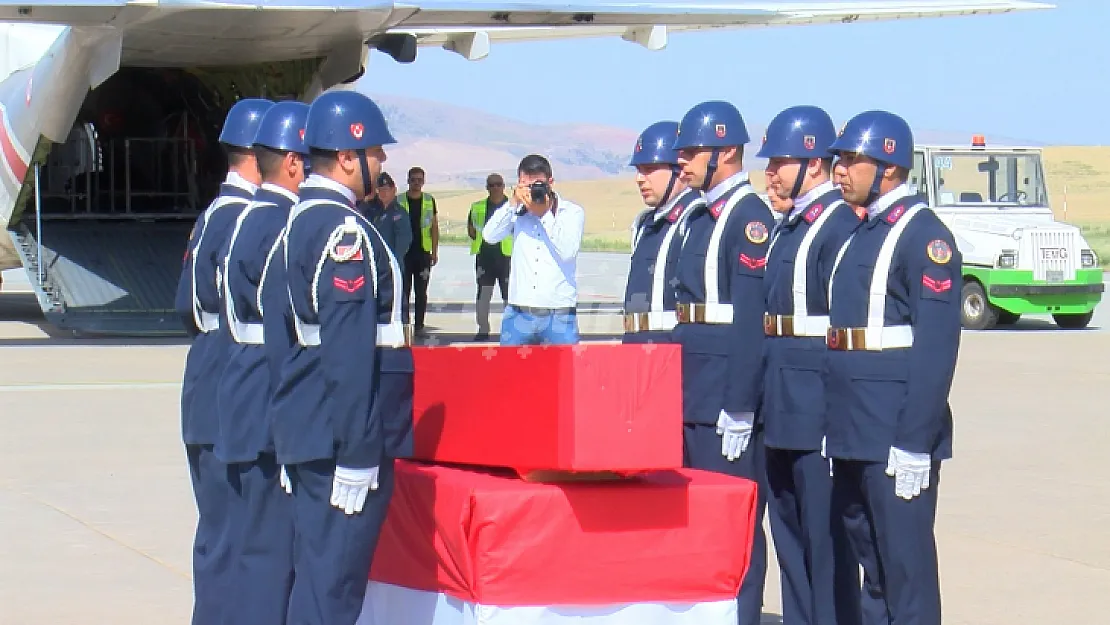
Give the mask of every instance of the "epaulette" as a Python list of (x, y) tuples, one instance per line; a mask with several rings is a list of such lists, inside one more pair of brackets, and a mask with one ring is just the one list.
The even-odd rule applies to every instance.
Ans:
[(813, 224), (825, 209), (824, 204), (816, 203), (809, 207), (803, 215), (803, 219), (809, 224)]

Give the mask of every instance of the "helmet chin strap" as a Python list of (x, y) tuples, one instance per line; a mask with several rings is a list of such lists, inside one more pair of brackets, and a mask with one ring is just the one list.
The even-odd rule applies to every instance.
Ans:
[(705, 178), (701, 186), (701, 190), (705, 192), (709, 191), (712, 185), (712, 180), (718, 167), (718, 162), (720, 151), (720, 147), (714, 147), (710, 156), (706, 169)]
[(360, 148), (355, 150), (358, 156), (363, 180), (363, 189), (362, 198), (369, 196), (373, 188), (365, 148)]
[(880, 195), (880, 187), (882, 180), (882, 171), (885, 167), (884, 163), (879, 163), (875, 173), (874, 180), (868, 195), (864, 203), (864, 206), (870, 206)]
[(681, 168), (675, 164), (670, 165), (671, 172), (671, 176), (665, 191), (661, 196), (657, 207), (663, 207), (669, 200), (672, 192), (681, 172)]
[(796, 199), (801, 190), (804, 181), (804, 177), (809, 165), (810, 159), (801, 159), (801, 165), (792, 190), (789, 196), (792, 199)]

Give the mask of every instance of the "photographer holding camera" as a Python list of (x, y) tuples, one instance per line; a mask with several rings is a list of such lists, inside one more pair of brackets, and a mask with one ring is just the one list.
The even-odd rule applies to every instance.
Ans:
[(489, 218), (482, 231), (482, 236), (487, 243), (496, 244), (508, 236), (513, 236), (508, 304), (502, 317), (500, 344), (504, 346), (532, 344), (576, 344), (579, 339), (576, 313), (577, 297), (576, 264), (584, 230), (584, 211), (582, 207), (561, 197), (552, 189), (553, 177), (550, 163), (542, 156), (532, 154), (522, 159), (518, 167), (518, 182), (508, 201)]

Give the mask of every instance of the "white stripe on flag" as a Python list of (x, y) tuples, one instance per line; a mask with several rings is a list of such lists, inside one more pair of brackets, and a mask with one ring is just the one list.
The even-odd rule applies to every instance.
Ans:
[(690, 603), (642, 603), (600, 606), (530, 606), (498, 607), (467, 602), (438, 592), (415, 590), (394, 585), (371, 581), (368, 586), (362, 613), (356, 625), (390, 625), (398, 623), (410, 625), (734, 625), (737, 621), (737, 605), (735, 599)]

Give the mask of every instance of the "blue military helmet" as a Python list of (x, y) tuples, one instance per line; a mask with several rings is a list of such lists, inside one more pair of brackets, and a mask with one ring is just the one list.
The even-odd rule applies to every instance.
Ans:
[(296, 101), (283, 101), (275, 104), (264, 114), (253, 141), (254, 145), (262, 146), (281, 152), (293, 152), (307, 156), (310, 152), (304, 141), (305, 133), (305, 126), (310, 108), (308, 104)]
[(680, 123), (673, 147), (677, 150), (689, 148), (741, 146), (747, 144), (750, 139), (743, 119), (740, 113), (732, 104), (722, 101), (708, 101), (696, 105), (687, 112)]
[(711, 188), (713, 178), (718, 166), (719, 150), (724, 147), (741, 146), (749, 143), (749, 136), (741, 114), (732, 104), (722, 101), (708, 101), (696, 105), (687, 112), (680, 122), (673, 147), (677, 150), (689, 148), (712, 148), (701, 189), (705, 191)]
[(665, 205), (671, 197), (675, 185), (681, 173), (681, 169), (678, 163), (678, 151), (672, 146), (679, 127), (678, 123), (673, 121), (661, 121), (653, 124), (644, 130), (638, 138), (629, 165), (634, 166), (658, 164), (670, 164), (671, 176), (667, 186), (658, 201), (660, 206)]
[(788, 108), (775, 116), (769, 124), (764, 135), (762, 145), (756, 156), (763, 158), (786, 158), (802, 160), (802, 168), (797, 177), (789, 194), (789, 198), (797, 198), (805, 181), (804, 172), (811, 159), (819, 159), (832, 158), (828, 148), (836, 138), (835, 126), (827, 113), (819, 107), (808, 105), (801, 105)]
[(251, 147), (263, 116), (274, 104), (270, 100), (254, 98), (248, 98), (237, 101), (230, 109), (225, 119), (224, 125), (219, 138), (219, 142), (226, 145), (247, 149)]
[(788, 108), (776, 115), (768, 125), (761, 148), (756, 155), (761, 158), (796, 158), (801, 159), (820, 158), (830, 158), (829, 147), (837, 138), (836, 129), (829, 115), (821, 108), (809, 105), (801, 105)]
[(629, 165), (634, 166), (656, 164), (678, 164), (678, 152), (673, 146), (679, 124), (673, 121), (661, 121), (653, 124), (644, 130), (638, 138)]
[(397, 143), (388, 128), (386, 120), (381, 110), (370, 98), (355, 91), (339, 90), (321, 94), (311, 105), (307, 120), (305, 143), (309, 148), (329, 151), (356, 150)]
[(911, 130), (906, 121), (897, 115), (885, 111), (873, 110), (861, 113), (852, 118), (846, 123), (839, 136), (832, 144), (829, 151), (834, 154), (845, 152), (857, 153), (871, 158), (882, 163), (912, 169), (914, 142)]

